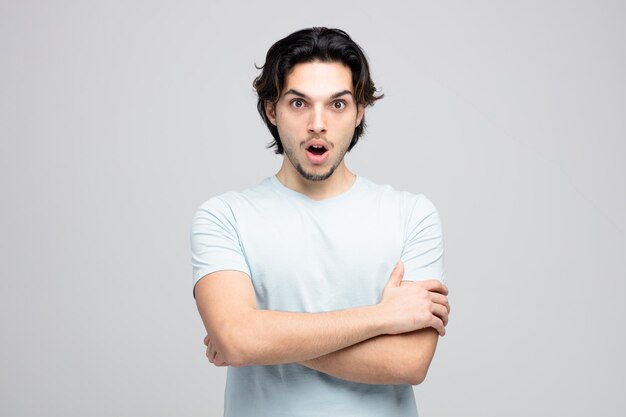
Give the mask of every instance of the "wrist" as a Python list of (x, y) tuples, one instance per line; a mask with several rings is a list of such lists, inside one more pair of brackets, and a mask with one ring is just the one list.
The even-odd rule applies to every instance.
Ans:
[(389, 333), (389, 322), (386, 317), (386, 309), (384, 305), (378, 303), (367, 308), (370, 315), (370, 319), (369, 321), (372, 327), (372, 332), (376, 334), (373, 337)]

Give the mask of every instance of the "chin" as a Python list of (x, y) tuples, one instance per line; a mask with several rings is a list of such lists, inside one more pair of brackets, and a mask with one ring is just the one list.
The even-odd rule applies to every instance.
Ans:
[(337, 167), (333, 167), (325, 173), (316, 173), (308, 172), (303, 169), (301, 165), (297, 165), (296, 169), (301, 176), (305, 179), (311, 181), (323, 181), (331, 177)]

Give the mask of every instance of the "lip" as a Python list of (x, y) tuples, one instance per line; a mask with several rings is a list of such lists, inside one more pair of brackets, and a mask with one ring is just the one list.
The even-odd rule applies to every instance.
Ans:
[[(304, 147), (306, 155), (308, 159), (312, 164), (316, 165), (320, 165), (324, 163), (328, 159), (330, 152), (330, 147), (326, 141), (319, 139), (314, 139), (308, 141), (304, 143)], [(307, 149), (312, 146), (321, 146), (327, 151), (320, 155), (312, 153)]]
[(321, 146), (325, 148), (327, 150), (331, 149), (330, 148), (329, 144), (325, 141), (321, 139), (313, 139), (309, 140), (304, 143), (304, 148), (306, 149), (312, 146)]

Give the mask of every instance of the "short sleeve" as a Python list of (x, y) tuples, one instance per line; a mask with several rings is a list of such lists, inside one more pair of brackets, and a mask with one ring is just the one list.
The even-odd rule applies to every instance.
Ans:
[(404, 279), (412, 281), (428, 279), (434, 279), (445, 280), (444, 263), (444, 251), (442, 229), (439, 215), (434, 205), (424, 195), (417, 195), (408, 219), (405, 244), (401, 258), (405, 267)]
[(235, 217), (230, 206), (218, 197), (214, 197), (202, 205), (194, 215), (191, 227), (191, 245), (193, 282), (194, 288), (196, 283), (205, 276), (210, 273), (222, 270), (238, 270), (250, 275), (250, 271), (243, 252), (236, 225)]

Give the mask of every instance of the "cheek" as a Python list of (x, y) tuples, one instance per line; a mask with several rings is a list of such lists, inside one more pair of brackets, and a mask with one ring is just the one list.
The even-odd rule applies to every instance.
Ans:
[(343, 117), (339, 122), (338, 120), (336, 125), (340, 131), (344, 134), (348, 134), (351, 136), (357, 125), (356, 124), (356, 120), (353, 114), (348, 117)]
[(276, 119), (277, 123), (277, 127), (279, 131), (289, 132), (297, 132), (301, 130), (306, 130), (306, 122), (305, 118), (300, 115), (289, 115), (289, 117), (285, 117), (285, 115), (281, 115)]
[(282, 122), (284, 123), (278, 123), (277, 127), (278, 133), (280, 137), (283, 144), (289, 146), (288, 144), (293, 141), (293, 139), (298, 137), (298, 131), (293, 128), (290, 124)]

